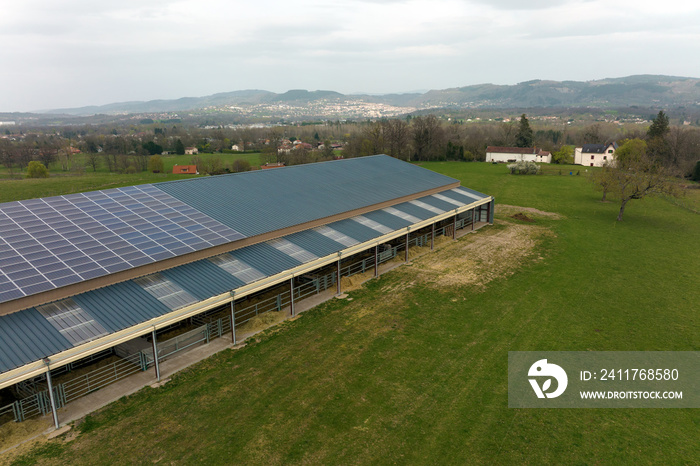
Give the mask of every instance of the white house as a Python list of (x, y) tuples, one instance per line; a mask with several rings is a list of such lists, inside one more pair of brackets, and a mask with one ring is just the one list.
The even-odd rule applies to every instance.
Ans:
[(194, 155), (198, 154), (198, 149), (195, 147), (186, 147), (185, 150), (185, 154), (188, 155)]
[(486, 162), (511, 162), (526, 161), (546, 163), (551, 163), (551, 154), (550, 152), (535, 148), (504, 147), (492, 146), (488, 146), (486, 150)]
[(605, 162), (614, 160), (614, 155), (618, 145), (614, 142), (607, 144), (585, 144), (581, 147), (575, 148), (574, 159), (574, 164), (596, 167), (602, 166)]

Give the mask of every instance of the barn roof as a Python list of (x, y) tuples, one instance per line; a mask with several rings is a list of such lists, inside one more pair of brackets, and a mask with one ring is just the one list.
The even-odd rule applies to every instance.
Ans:
[[(106, 341), (118, 332), (129, 331), (217, 297), (263, 286), (304, 267), (322, 265), (357, 247), (371, 247), (371, 242), (406, 233), (408, 227), (419, 227), (440, 218), (447, 218), (457, 210), (491, 202), (490, 196), (459, 186), (456, 180), (386, 156), (362, 158), (299, 166), (265, 172), (275, 176), (261, 177), (259, 172), (242, 175), (204, 178), (150, 185), (199, 213), (229, 228), (234, 225), (244, 238), (274, 229), (282, 229), (292, 225), (306, 225), (299, 230), (171, 267), (159, 269), (152, 273), (73, 294), (50, 303), (30, 307), (0, 316), (0, 375), (53, 355), (71, 350), (90, 352), (100, 342)], [(147, 290), (149, 281), (162, 280), (177, 290), (177, 300), (162, 299)], [(309, 226), (309, 220), (330, 219)], [(358, 214), (357, 207), (369, 207)], [(79, 320), (77, 327), (69, 318)], [(348, 213), (343, 219), (337, 213)]]
[(190, 261), (194, 252), (200, 257), (217, 248), (235, 247), (239, 240), (254, 242), (255, 237), (394, 200), (459, 182), (453, 179), (383, 155), (367, 157), (210, 177), (198, 178), (0, 204), (0, 315), (25, 307), (22, 303), (38, 304), (41, 295), (49, 291), (52, 300), (70, 286), (69, 295), (77, 290), (106, 285), (114, 277), (117, 282), (154, 268), (157, 262), (169, 267)]

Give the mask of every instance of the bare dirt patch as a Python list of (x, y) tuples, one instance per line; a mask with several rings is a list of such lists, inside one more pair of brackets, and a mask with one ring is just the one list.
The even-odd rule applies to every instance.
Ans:
[[(497, 222), (502, 228), (481, 230), (478, 234), (464, 236), (459, 241), (445, 245), (434, 252), (415, 259), (412, 267), (407, 269), (402, 268), (397, 271), (407, 275), (405, 283), (426, 283), (437, 287), (472, 286), (483, 287), (494, 279), (511, 275), (520, 267), (529, 261), (535, 261), (543, 259), (536, 251), (536, 247), (545, 237), (554, 235), (549, 229), (536, 225), (515, 223), (502, 219)], [(555, 214), (538, 211), (536, 215), (552, 218), (560, 218)], [(527, 208), (513, 207), (513, 210), (523, 211)], [(533, 222), (532, 217), (521, 215)]]
[(562, 219), (565, 217), (557, 213), (541, 211), (541, 210), (529, 207), (525, 207), (515, 206), (503, 204), (497, 204), (495, 210), (497, 214), (501, 214), (507, 216), (511, 216), (520, 213), (527, 213), (531, 217), (536, 217), (555, 219)]
[(534, 219), (529, 217), (523, 213), (519, 212), (514, 215), (511, 215), (510, 217), (517, 220), (523, 221), (529, 223), (534, 223), (535, 221)]

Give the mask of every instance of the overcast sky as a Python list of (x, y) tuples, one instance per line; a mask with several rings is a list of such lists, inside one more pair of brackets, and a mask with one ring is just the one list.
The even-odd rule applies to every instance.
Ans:
[(409, 1), (397, 0), (254, 0), (23, 0), (4, 2), (0, 14), (0, 112), (84, 106), (134, 100), (168, 99), (244, 89), (262, 89), (278, 92), (294, 89), (325, 89), (348, 93), (384, 93), (447, 88), (483, 83), (512, 84), (533, 79), (586, 80), (642, 74), (659, 74), (700, 77), (700, 3), (696, 0), (422, 0)]

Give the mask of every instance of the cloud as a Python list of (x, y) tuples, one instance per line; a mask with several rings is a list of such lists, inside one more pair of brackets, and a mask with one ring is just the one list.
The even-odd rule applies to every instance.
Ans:
[(292, 3), (279, 0), (236, 1), (216, 0), (101, 0), (26, 0), (5, 4), (0, 19), (0, 41), (13, 47), (0, 47), (0, 111), (24, 110), (210, 94), (246, 88), (263, 88), (279, 92), (292, 88), (321, 88), (341, 91), (398, 92), (414, 89), (453, 87), (486, 82), (509, 84), (536, 78), (580, 80), (643, 73), (700, 76), (700, 62), (690, 59), (699, 53), (700, 4), (671, 0), (660, 3), (647, 0), (537, 0), (526, 2), (511, 0), (300, 0)]

